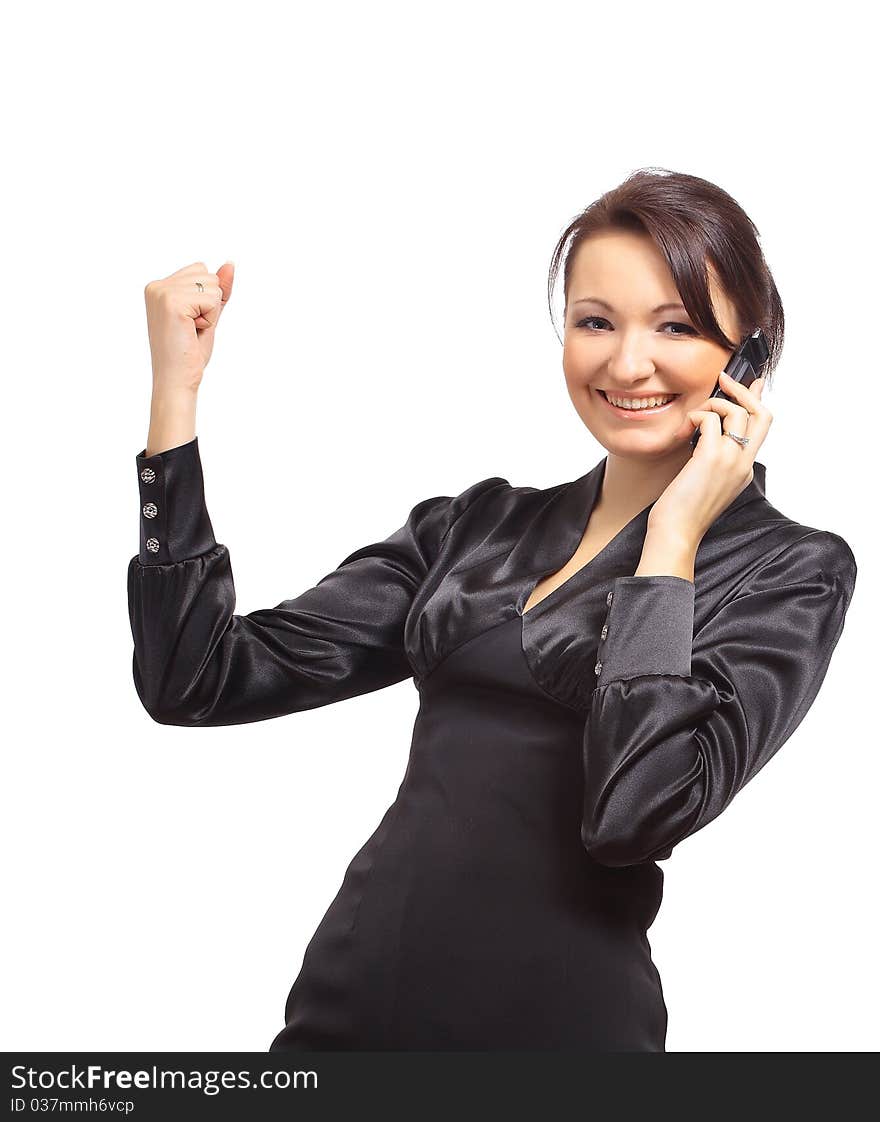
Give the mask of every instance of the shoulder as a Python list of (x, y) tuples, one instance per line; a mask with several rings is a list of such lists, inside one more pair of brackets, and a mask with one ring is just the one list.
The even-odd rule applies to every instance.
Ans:
[(846, 576), (857, 571), (856, 560), (852, 548), (842, 535), (830, 529), (807, 524), (786, 515), (764, 498), (752, 511), (757, 527), (771, 532), (768, 540), (777, 542), (777, 548), (768, 550), (769, 555), (795, 574), (800, 571), (823, 571), (830, 575)]
[(820, 572), (828, 576), (854, 583), (857, 572), (857, 563), (852, 549), (847, 541), (839, 534), (830, 530), (806, 526), (800, 523), (792, 522), (788, 530), (789, 543), (779, 560), (789, 575), (795, 580), (801, 574), (808, 576)]
[(784, 519), (773, 534), (774, 544), (766, 553), (757, 578), (761, 585), (783, 586), (816, 583), (839, 588), (847, 602), (852, 598), (857, 577), (858, 567), (853, 550), (843, 536), (831, 530), (809, 526), (791, 519)]
[[(480, 511), (484, 513), (520, 510), (525, 507), (540, 506), (570, 484), (561, 484), (546, 488), (512, 484), (506, 477), (492, 476), (471, 483), (458, 493), (444, 498), (452, 522), (464, 513)], [(435, 499), (427, 502), (439, 501)]]
[(463, 513), (478, 503), (486, 501), (489, 497), (498, 498), (513, 490), (508, 479), (498, 476), (492, 476), (477, 481), (470, 484), (449, 500), (453, 516)]
[(735, 504), (730, 513), (719, 519), (707, 537), (707, 542), (714, 542), (722, 552), (738, 552), (742, 558), (744, 573), (760, 572), (765, 578), (794, 583), (820, 572), (853, 584), (857, 573), (857, 563), (852, 548), (842, 535), (829, 529), (806, 524), (787, 515), (759, 493), (741, 504)]
[(457, 492), (452, 487), (447, 495), (425, 500), (414, 509), (428, 512), (428, 519), (437, 518), (437, 535), (435, 555), (444, 544), (454, 552), (485, 548), (491, 542), (492, 548), (511, 547), (550, 498), (564, 488), (566, 484), (543, 489), (531, 486), (512, 484), (507, 477), (491, 476), (470, 483)]

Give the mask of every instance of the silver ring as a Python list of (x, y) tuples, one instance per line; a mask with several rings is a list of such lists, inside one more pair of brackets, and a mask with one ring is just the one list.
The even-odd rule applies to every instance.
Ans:
[(725, 430), (723, 435), (730, 437), (736, 441), (742, 448), (749, 444), (751, 438), (744, 436), (739, 436)]
[(195, 283), (198, 287), (200, 292), (204, 292), (204, 284), (201, 282), (196, 281)]

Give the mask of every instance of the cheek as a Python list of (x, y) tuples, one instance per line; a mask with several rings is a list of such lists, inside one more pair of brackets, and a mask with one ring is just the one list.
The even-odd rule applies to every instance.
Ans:
[(700, 361), (684, 364), (676, 372), (676, 388), (682, 393), (682, 401), (687, 401), (690, 408), (707, 399), (716, 387), (719, 373), (723, 366), (723, 362), (716, 365), (712, 359), (708, 364), (704, 355), (700, 357)]
[(710, 396), (717, 386), (719, 375), (729, 356), (723, 352), (718, 354), (713, 354), (708, 357), (704, 352), (698, 356), (694, 356), (694, 361), (682, 370), (683, 380), (688, 387), (685, 391), (692, 400), (704, 400)]
[(590, 376), (591, 365), (588, 359), (588, 354), (574, 343), (567, 341), (563, 349), (562, 364), (565, 376), (570, 385), (581, 383)]
[(577, 376), (573, 364), (570, 352), (566, 350), (563, 354), (563, 362), (562, 360), (563, 371), (567, 387), (571, 391), (574, 387)]
[(707, 400), (716, 388), (717, 382), (717, 376), (713, 379), (701, 378), (699, 381), (692, 383), (691, 387), (686, 393), (686, 398), (689, 403), (701, 403)]

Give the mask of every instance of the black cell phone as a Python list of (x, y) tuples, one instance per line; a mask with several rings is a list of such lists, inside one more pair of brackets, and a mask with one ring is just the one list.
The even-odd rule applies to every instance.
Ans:
[[(760, 376), (769, 356), (769, 349), (763, 331), (759, 328), (747, 336), (728, 361), (724, 370), (735, 380), (747, 388)], [(735, 401), (720, 388), (720, 379), (709, 398), (720, 398), (727, 401)], [(691, 447), (696, 448), (701, 432), (697, 429), (691, 439)]]

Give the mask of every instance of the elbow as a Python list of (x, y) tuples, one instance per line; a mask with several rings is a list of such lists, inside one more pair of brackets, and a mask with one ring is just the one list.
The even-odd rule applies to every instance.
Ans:
[(624, 823), (603, 821), (584, 815), (581, 826), (581, 840), (589, 856), (599, 864), (614, 868), (630, 866), (645, 862), (651, 859), (651, 848), (637, 827), (628, 826)]
[(154, 702), (148, 703), (141, 699), (143, 707), (149, 716), (155, 723), (168, 726), (195, 727), (200, 723), (192, 715), (179, 708), (175, 708), (166, 704), (159, 704)]
[(148, 712), (153, 721), (159, 724), (168, 726), (191, 727), (195, 727), (199, 724), (184, 714), (173, 710), (163, 709), (153, 709)]
[(209, 706), (199, 705), (191, 689), (184, 691), (179, 684), (170, 686), (171, 677), (165, 668), (155, 669), (151, 664), (139, 662), (136, 650), (132, 666), (134, 686), (143, 708), (154, 722), (163, 725), (187, 727), (197, 727), (207, 723), (212, 713)]
[(135, 680), (136, 691), (144, 710), (155, 723), (162, 725), (188, 727), (196, 727), (203, 722), (196, 714), (191, 707), (185, 706), (182, 701), (169, 698), (164, 692), (147, 690), (140, 679), (136, 675)]
[(580, 834), (584, 848), (597, 863), (610, 867), (625, 867), (666, 859), (670, 856), (673, 847), (714, 817), (710, 805), (711, 789), (704, 779), (705, 767), (701, 753), (696, 764), (688, 771), (679, 767), (670, 775), (638, 779), (635, 775), (625, 775), (615, 783), (587, 786), (583, 798)]

